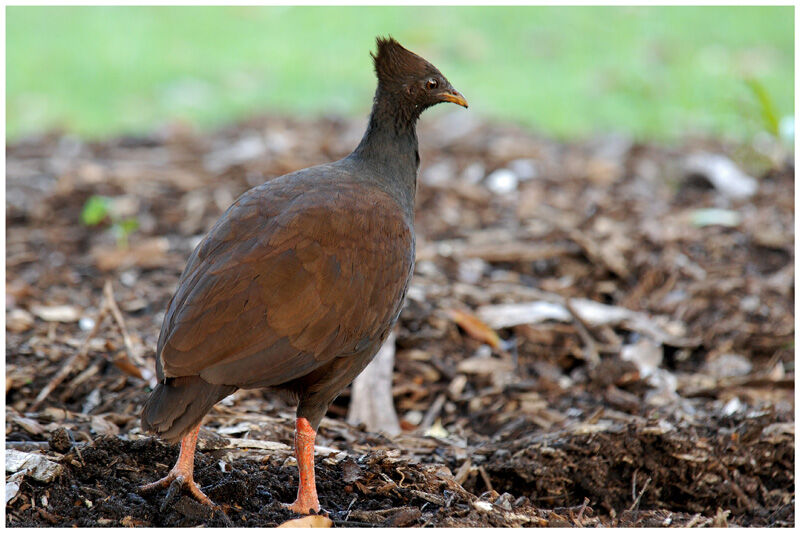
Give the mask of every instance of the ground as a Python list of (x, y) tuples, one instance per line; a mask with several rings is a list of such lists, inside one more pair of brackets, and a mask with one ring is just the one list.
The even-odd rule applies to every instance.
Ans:
[[(322, 422), (317, 443), (317, 478), (322, 508), (337, 526), (627, 526), (794, 526), (794, 170), (789, 153), (776, 141), (765, 138), (749, 147), (693, 138), (671, 146), (638, 144), (617, 135), (576, 143), (555, 143), (512, 127), (480, 122), (453, 112), (422, 123), (420, 135), (422, 165), (417, 196), (417, 267), (398, 325), (393, 393), (403, 432), (390, 438), (344, 422), (350, 395), (343, 392)], [(62, 133), (31, 137), (7, 147), (6, 448), (40, 469), (7, 466), (7, 526), (275, 526), (295, 516), (280, 505), (293, 500), (298, 477), (290, 449), (294, 413), (288, 400), (260, 391), (241, 391), (218, 404), (205, 420), (196, 461), (196, 480), (222, 510), (213, 513), (182, 495), (161, 510), (164, 491), (140, 496), (136, 486), (167, 474), (178, 449), (142, 433), (138, 416), (152, 381), (154, 348), (163, 314), (189, 252), (225, 208), (245, 189), (291, 170), (341, 157), (357, 143), (364, 121), (266, 117), (203, 135), (177, 123), (151, 135), (88, 143)], [(739, 197), (714, 180), (710, 154), (718, 154), (755, 179)]]

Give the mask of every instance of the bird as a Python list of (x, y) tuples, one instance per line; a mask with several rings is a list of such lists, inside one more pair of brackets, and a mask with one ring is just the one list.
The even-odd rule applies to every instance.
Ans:
[(321, 511), (314, 476), (314, 447), (319, 423), (335, 398), (371, 361), (397, 320), (411, 279), (415, 257), (414, 202), (420, 161), (416, 125), (423, 110), (445, 101), (467, 108), (467, 101), (437, 68), (390, 37), (376, 37), (376, 52), (371, 54), (378, 83), (365, 133), (352, 153), (338, 161), (302, 169), (267, 181), (243, 193), (224, 213), (190, 255), (164, 317), (156, 347), (156, 385), (145, 401), (141, 416), (142, 429), (172, 443), (181, 442), (177, 462), (165, 477), (139, 487), (143, 493), (168, 487), (164, 505), (181, 489), (207, 506), (217, 507), (193, 479), (195, 449), (202, 419), (216, 403), (239, 389), (285, 390), (297, 400), (294, 447), (299, 473), (297, 500), (285, 507), (301, 515)]

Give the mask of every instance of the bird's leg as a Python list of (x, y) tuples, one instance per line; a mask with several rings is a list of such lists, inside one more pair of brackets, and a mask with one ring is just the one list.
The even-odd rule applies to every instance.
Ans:
[(168, 491), (162, 506), (162, 512), (178, 492), (184, 488), (188, 489), (189, 493), (199, 502), (212, 507), (217, 507), (200, 489), (193, 480), (194, 458), (200, 424), (182, 438), (178, 460), (167, 476), (157, 481), (139, 487), (140, 492), (148, 492), (156, 489), (169, 487)]
[(295, 451), (299, 472), (299, 480), (298, 493), (295, 503), (286, 506), (291, 510), (300, 514), (310, 514), (311, 510), (319, 512), (320, 508), (316, 490), (314, 468), (314, 446), (316, 433), (306, 418), (299, 417), (296, 421), (295, 444)]

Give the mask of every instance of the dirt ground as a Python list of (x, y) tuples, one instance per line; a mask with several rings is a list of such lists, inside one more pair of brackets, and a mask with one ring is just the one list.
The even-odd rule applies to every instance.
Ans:
[[(323, 421), (317, 443), (317, 480), (323, 512), (338, 526), (794, 526), (794, 171), (791, 153), (769, 138), (744, 146), (694, 138), (672, 146), (642, 145), (622, 136), (606, 136), (579, 143), (557, 143), (511, 126), (484, 123), (465, 112), (425, 117), (420, 127), (421, 168), (417, 200), (418, 264), (397, 329), (393, 394), (403, 433), (391, 438), (345, 424), (350, 391), (341, 394)], [(205, 135), (177, 123), (147, 136), (88, 143), (57, 132), (7, 146), (6, 263), (6, 526), (275, 526), (295, 516), (280, 505), (293, 500), (298, 476), (292, 455), (293, 407), (283, 399), (261, 391), (240, 391), (217, 405), (205, 420), (196, 461), (196, 480), (223, 511), (212, 512), (182, 495), (161, 510), (165, 491), (140, 496), (136, 486), (166, 475), (179, 451), (141, 432), (138, 416), (152, 381), (154, 348), (163, 314), (188, 254), (224, 209), (245, 189), (292, 170), (342, 157), (357, 143), (365, 122), (330, 118), (302, 121), (268, 116)], [(93, 195), (109, 197), (98, 225), (82, 224), (82, 210)]]

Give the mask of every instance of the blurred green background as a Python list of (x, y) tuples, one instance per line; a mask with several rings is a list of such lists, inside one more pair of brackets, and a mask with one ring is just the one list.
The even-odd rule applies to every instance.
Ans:
[(794, 114), (794, 7), (123, 7), (8, 7), (6, 21), (7, 138), (11, 139), (57, 127), (89, 137), (149, 131), (171, 120), (184, 120), (204, 128), (219, 125), (257, 113), (365, 115), (368, 111), (375, 84), (368, 51), (374, 49), (374, 36), (390, 34), (437, 65), (470, 102), (470, 112), (492, 119), (515, 121), (555, 137), (582, 137), (605, 131), (628, 132), (641, 139), (673, 139), (689, 133), (743, 139), (763, 130), (776, 131), (779, 119)]

